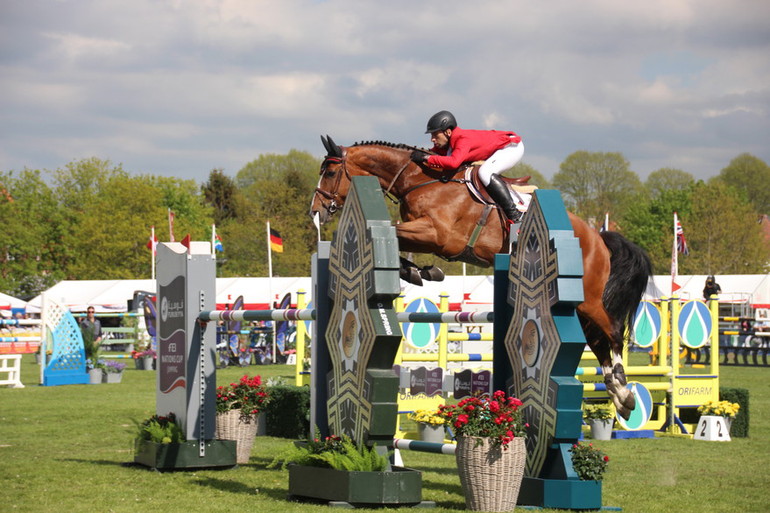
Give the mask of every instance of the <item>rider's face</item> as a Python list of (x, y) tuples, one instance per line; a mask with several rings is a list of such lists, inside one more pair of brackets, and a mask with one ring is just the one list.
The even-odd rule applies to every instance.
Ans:
[(440, 148), (444, 148), (448, 146), (449, 142), (449, 137), (452, 131), (446, 130), (444, 131), (437, 131), (431, 133), (431, 142), (436, 146)]

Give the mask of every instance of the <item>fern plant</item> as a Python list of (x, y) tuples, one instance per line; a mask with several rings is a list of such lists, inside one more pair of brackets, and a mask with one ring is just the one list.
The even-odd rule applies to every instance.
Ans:
[(313, 466), (348, 471), (385, 471), (388, 467), (388, 457), (377, 452), (375, 447), (358, 446), (349, 437), (327, 437), (321, 440), (316, 431), (316, 437), (306, 443), (291, 445), (275, 457), (267, 468), (273, 468), (280, 465), (283, 470), (290, 463), (307, 466)]

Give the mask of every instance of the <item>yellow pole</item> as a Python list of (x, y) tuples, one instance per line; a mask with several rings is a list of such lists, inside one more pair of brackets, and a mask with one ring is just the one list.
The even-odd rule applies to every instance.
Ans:
[[(307, 333), (305, 321), (297, 321), (296, 328), (296, 351), (295, 355), (296, 359), (295, 364), (295, 386), (302, 386), (304, 383), (302, 371), (304, 371), (304, 360), (306, 352), (306, 345)], [(303, 309), (306, 307), (306, 292), (300, 288), (297, 293), (297, 309)]]
[[(447, 370), (448, 328), (448, 324), (444, 323), (440, 324), (438, 341), (439, 342), (438, 367), (442, 368), (445, 374)], [(449, 311), (448, 293), (442, 292), (439, 297), (439, 312), (444, 313)]]

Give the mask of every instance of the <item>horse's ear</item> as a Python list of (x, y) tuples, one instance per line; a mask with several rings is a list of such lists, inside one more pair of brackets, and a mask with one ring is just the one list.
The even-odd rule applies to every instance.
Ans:
[(327, 148), (329, 155), (340, 158), (343, 158), (343, 153), (341, 147), (336, 144), (328, 134), (326, 135), (328, 145)]
[(324, 147), (326, 149), (327, 155), (331, 155), (332, 154), (332, 150), (326, 137), (322, 135), (321, 136), (321, 140)]

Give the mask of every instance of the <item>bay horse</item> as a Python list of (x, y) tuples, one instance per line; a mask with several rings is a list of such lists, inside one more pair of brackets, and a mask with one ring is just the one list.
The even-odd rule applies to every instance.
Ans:
[[(473, 244), (468, 243), (484, 211), (484, 205), (470, 194), (464, 181), (454, 178), (451, 172), (424, 167), (411, 161), (410, 154), (414, 147), (383, 142), (362, 143), (347, 147), (337, 146), (329, 136), (321, 137), (327, 153), (320, 170), (320, 179), (311, 201), (310, 216), (318, 215), (321, 223), (327, 222), (335, 212), (341, 208), (349, 191), (352, 176), (374, 176), (378, 179), (384, 192), (399, 202), (401, 222), (395, 225), (400, 251), (433, 254), (449, 260), (459, 260), (482, 266), (491, 266), (495, 253), (509, 253), (509, 231), (507, 222), (502, 214), (488, 215)], [(643, 250), (616, 232), (597, 232), (572, 213), (568, 213), (575, 236), (579, 239), (582, 252), (584, 300), (576, 309), (588, 343), (601, 365), (607, 390), (619, 414), (627, 419), (635, 406), (634, 396), (626, 387), (627, 382), (621, 359), (626, 329), (630, 324), (652, 271), (649, 259)], [(427, 279), (442, 279), (444, 274), (434, 269), (421, 269), (420, 274)], [(402, 265), (414, 266), (401, 275), (408, 277), (416, 266), (402, 258)]]

